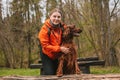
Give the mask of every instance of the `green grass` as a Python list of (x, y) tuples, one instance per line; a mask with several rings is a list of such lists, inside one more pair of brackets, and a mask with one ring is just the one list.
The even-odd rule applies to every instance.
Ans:
[(0, 68), (0, 76), (21, 76), (19, 75), (24, 76), (39, 76), (40, 74), (40, 70), (38, 69), (12, 69), (4, 68)]
[[(41, 70), (37, 69), (12, 69), (4, 68), (0, 68), (0, 76), (39, 76), (40, 72), (39, 71)], [(120, 68), (118, 67), (91, 67), (90, 70), (92, 74), (120, 74)]]
[(91, 71), (92, 74), (120, 74), (120, 68), (118, 67), (91, 67), (90, 71)]

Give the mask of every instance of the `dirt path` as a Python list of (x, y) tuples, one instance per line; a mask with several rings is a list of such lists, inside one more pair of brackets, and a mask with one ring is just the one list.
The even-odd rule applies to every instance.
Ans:
[(9, 76), (1, 77), (0, 80), (120, 80), (120, 74), (111, 74), (101, 75), (87, 74), (83, 74), (79, 75), (67, 75), (62, 77), (50, 76)]

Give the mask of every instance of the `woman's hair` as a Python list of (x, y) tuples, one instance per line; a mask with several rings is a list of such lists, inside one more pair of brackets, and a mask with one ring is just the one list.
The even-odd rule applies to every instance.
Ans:
[(49, 17), (55, 12), (59, 12), (61, 15), (62, 17), (62, 11), (58, 8), (53, 9), (51, 12), (50, 10)]

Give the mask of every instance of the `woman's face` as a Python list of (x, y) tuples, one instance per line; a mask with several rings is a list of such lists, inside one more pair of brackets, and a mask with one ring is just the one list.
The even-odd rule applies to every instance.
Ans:
[(59, 24), (61, 21), (61, 14), (58, 12), (53, 12), (50, 17), (51, 22), (55, 25)]

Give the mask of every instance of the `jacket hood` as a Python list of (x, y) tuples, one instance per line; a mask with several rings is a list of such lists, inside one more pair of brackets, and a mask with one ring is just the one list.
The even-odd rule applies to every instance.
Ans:
[(44, 24), (48, 27), (51, 28), (52, 28), (52, 25), (50, 23), (50, 19), (47, 19)]

